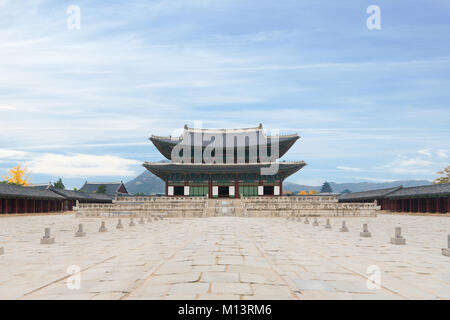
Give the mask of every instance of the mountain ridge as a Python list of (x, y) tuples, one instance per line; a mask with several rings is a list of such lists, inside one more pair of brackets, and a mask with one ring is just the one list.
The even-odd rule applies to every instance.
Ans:
[[(432, 181), (422, 180), (398, 180), (400, 181), (386, 182), (368, 182), (346, 183), (329, 182), (334, 192), (340, 193), (347, 189), (353, 192), (358, 192), (377, 189), (381, 189), (394, 187), (402, 185), (404, 187), (410, 187), (426, 185), (430, 185)], [(165, 190), (165, 185), (163, 181), (147, 170), (135, 178), (127, 182), (125, 185), (129, 193), (134, 194), (144, 194), (148, 195), (157, 194), (164, 194)], [(297, 192), (303, 190), (313, 190), (320, 191), (321, 186), (314, 186), (304, 185), (287, 181), (283, 185), (283, 191)]]

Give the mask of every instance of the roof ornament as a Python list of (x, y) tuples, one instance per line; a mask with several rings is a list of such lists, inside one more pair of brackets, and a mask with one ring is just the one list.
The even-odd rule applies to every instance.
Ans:
[(186, 123), (184, 126), (185, 131), (186, 130), (188, 130), (188, 127)]
[(261, 129), (263, 128), (262, 122), (261, 124), (260, 122), (258, 128)]

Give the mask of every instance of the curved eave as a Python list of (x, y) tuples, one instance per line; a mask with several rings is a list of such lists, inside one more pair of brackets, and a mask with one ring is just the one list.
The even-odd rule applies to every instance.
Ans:
[[(244, 164), (185, 164), (163, 163), (156, 163), (146, 162), (142, 165), (148, 170), (165, 181), (168, 174), (175, 173), (192, 173), (205, 174), (213, 172), (223, 174), (255, 173), (259, 174), (261, 168), (268, 168), (272, 163)], [(284, 162), (276, 162), (279, 166), (278, 173), (284, 179), (302, 169), (307, 163), (300, 161), (298, 162), (292, 162), (288, 163)]]
[[(174, 140), (169, 137), (161, 137), (153, 136), (149, 138), (155, 146), (162, 155), (169, 160), (171, 160), (171, 153), (174, 146), (181, 142), (181, 139)], [(300, 137), (296, 134), (292, 135), (284, 136), (279, 136), (279, 143), (280, 147), (279, 154), (279, 159), (286, 154), (286, 153), (292, 146)], [(272, 137), (267, 137), (269, 146), (270, 145), (270, 141)], [(204, 149), (208, 144), (207, 142), (203, 147)]]

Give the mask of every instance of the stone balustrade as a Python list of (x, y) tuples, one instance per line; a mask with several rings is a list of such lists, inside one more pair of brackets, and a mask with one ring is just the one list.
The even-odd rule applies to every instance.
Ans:
[(117, 197), (113, 203), (105, 204), (79, 203), (74, 209), (78, 216), (120, 216), (159, 215), (163, 214), (169, 217), (196, 217), (220, 215), (223, 211), (222, 206), (231, 208), (225, 212), (238, 216), (259, 217), (315, 216), (375, 216), (380, 207), (375, 203), (339, 203), (334, 195), (328, 196), (254, 197), (246, 197), (222, 200), (212, 200), (205, 197), (153, 197), (149, 196), (125, 197)]

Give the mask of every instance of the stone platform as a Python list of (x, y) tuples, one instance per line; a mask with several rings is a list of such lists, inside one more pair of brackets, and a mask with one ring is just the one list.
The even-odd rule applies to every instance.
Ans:
[[(450, 230), (450, 220), (446, 217), (420, 217), (381, 215), (375, 218), (345, 218), (349, 232), (339, 232), (343, 218), (330, 218), (331, 230), (324, 229), (325, 219), (318, 217), (319, 227), (281, 218), (256, 218), (220, 217), (183, 219), (179, 218), (168, 218), (128, 227), (129, 219), (122, 218), (124, 229), (116, 229), (117, 219), (104, 219), (109, 232), (99, 233), (100, 222), (99, 218), (76, 218), (74, 215), (0, 218), (0, 247), (5, 247), (5, 253), (0, 256), (0, 299), (310, 299), (450, 299), (450, 258), (441, 254), (441, 249), (447, 246), (447, 236)], [(398, 246), (389, 243), (396, 226), (402, 226), (402, 234), (407, 240), (406, 245)], [(81, 270), (79, 289), (69, 289), (66, 282), (71, 280), (68, 270)], [(39, 242), (45, 227), (49, 227), (56, 243), (44, 246)], [(380, 270), (380, 289), (367, 285), (367, 279), (374, 276), (374, 270)], [(367, 223), (372, 238), (360, 238), (363, 223)], [(86, 236), (81, 238), (73, 236), (81, 222)]]

